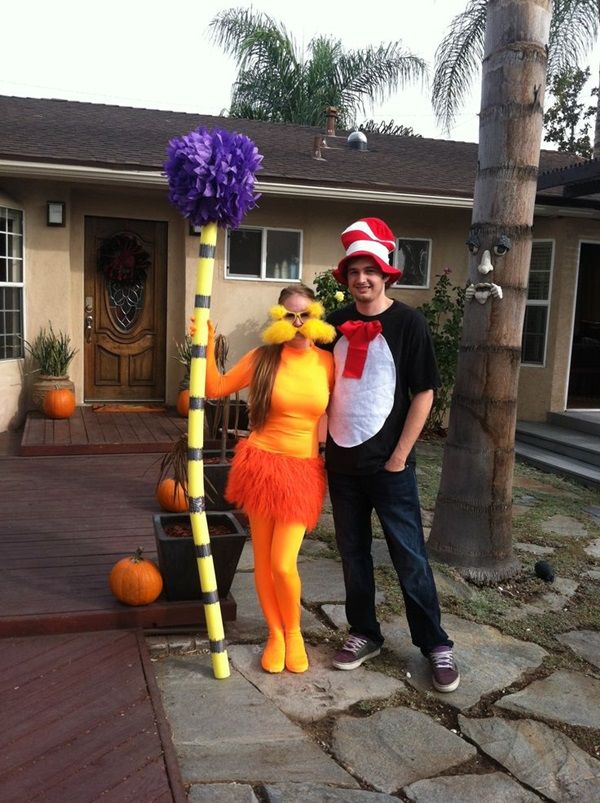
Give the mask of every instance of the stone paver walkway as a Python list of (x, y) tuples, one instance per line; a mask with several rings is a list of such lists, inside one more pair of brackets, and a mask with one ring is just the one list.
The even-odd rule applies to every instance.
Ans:
[[(301, 554), (303, 625), (310, 663), (308, 673), (272, 675), (262, 672), (259, 656), (267, 633), (254, 591), (251, 549), (245, 548), (232, 589), (238, 605), (238, 619), (226, 626), (232, 677), (222, 681), (214, 680), (205, 636), (149, 637), (157, 678), (184, 780), (189, 786), (189, 803), (391, 803), (400, 799), (422, 803), (481, 803), (532, 803), (543, 800), (589, 803), (600, 801), (600, 633), (593, 628), (558, 627), (549, 639), (540, 623), (565, 614), (580, 594), (600, 585), (599, 497), (588, 497), (579, 521), (572, 506), (581, 492), (565, 482), (564, 497), (569, 513), (552, 512), (537, 530), (552, 546), (529, 541), (524, 527), (514, 548), (525, 565), (546, 556), (557, 568), (554, 584), (538, 583), (537, 592), (520, 602), (509, 600), (495, 626), (472, 621), (472, 616), (443, 613), (443, 624), (454, 642), (462, 680), (457, 692), (442, 695), (431, 688), (428, 663), (412, 644), (403, 613), (387, 613), (381, 625), (386, 641), (381, 655), (352, 673), (331, 669), (330, 658), (346, 634), (342, 567), (328, 544), (307, 538)], [(458, 574), (433, 566), (442, 601), (452, 601), (452, 611), (484, 611), (491, 593), (462, 580)], [(515, 521), (537, 514), (545, 500), (561, 497), (555, 485), (531, 478), (519, 481)], [(578, 549), (585, 565), (576, 577), (562, 569), (563, 543), (567, 555)], [(376, 567), (390, 566), (385, 541), (377, 536), (372, 549)], [(331, 530), (331, 513), (324, 512), (318, 532)], [(532, 631), (544, 636), (539, 644), (531, 639)], [(378, 604), (386, 602), (384, 591), (378, 591)], [(431, 511), (424, 511), (424, 521), (431, 524)]]

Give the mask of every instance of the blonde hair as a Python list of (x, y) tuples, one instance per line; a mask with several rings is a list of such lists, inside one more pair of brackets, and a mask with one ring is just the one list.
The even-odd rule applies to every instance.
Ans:
[[(255, 358), (253, 375), (249, 389), (248, 402), (250, 425), (253, 430), (260, 430), (265, 424), (270, 409), (272, 393), (276, 374), (279, 366), (283, 344), (261, 346), (257, 349)], [(297, 294), (303, 296), (312, 302), (316, 299), (314, 291), (305, 285), (301, 283), (287, 286), (281, 290), (278, 300), (278, 304), (283, 304), (290, 297)]]

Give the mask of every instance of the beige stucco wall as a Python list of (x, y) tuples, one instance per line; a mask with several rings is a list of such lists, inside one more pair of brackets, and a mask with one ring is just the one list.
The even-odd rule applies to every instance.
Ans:
[(540, 217), (535, 219), (533, 239), (546, 239), (554, 241), (554, 257), (546, 357), (545, 366), (521, 366), (518, 396), (518, 417), (523, 420), (544, 421), (547, 411), (562, 411), (566, 408), (575, 306), (580, 246), (582, 242), (600, 243), (600, 221), (562, 216)]
[[(167, 356), (166, 402), (174, 403), (183, 369), (172, 358), (175, 338), (181, 341), (193, 309), (198, 238), (189, 235), (187, 225), (167, 201), (165, 190), (1, 178), (0, 193), (24, 210), (25, 242), (25, 336), (30, 341), (47, 322), (67, 332), (78, 351), (70, 370), (79, 402), (83, 402), (83, 371), (84, 301), (83, 297), (84, 219), (86, 215), (167, 221), (168, 227)], [(465, 244), (471, 217), (470, 210), (366, 204), (264, 196), (244, 221), (248, 225), (300, 229), (303, 233), (302, 281), (310, 285), (316, 273), (333, 267), (343, 254), (338, 234), (354, 220), (368, 216), (383, 217), (397, 235), (432, 240), (429, 290), (392, 289), (390, 294), (415, 307), (429, 298), (437, 276), (444, 268), (451, 268), (453, 282), (464, 285), (467, 274), (467, 253)], [(556, 240), (546, 366), (521, 368), (518, 416), (529, 420), (543, 419), (547, 410), (564, 410), (570, 353), (574, 300), (580, 240), (600, 242), (600, 222), (574, 218), (540, 217), (535, 220), (534, 238)], [(225, 235), (219, 229), (211, 314), (220, 331), (230, 339), (229, 364), (258, 343), (268, 312), (286, 281), (225, 279)], [(21, 360), (0, 361), (0, 432), (22, 422), (30, 398)], [(46, 201), (63, 200), (66, 204), (67, 223), (64, 228), (46, 226)]]
[[(464, 245), (470, 221), (470, 210), (437, 210), (425, 208), (392, 207), (321, 201), (263, 198), (258, 209), (249, 214), (244, 223), (251, 225), (301, 229), (303, 233), (303, 257), (302, 280), (310, 286), (315, 275), (336, 265), (344, 253), (339, 238), (339, 233), (357, 218), (376, 215), (386, 220), (397, 235), (432, 239), (430, 285), (435, 284), (435, 277), (446, 267), (451, 268), (454, 282), (465, 284), (467, 271), (467, 253)], [(260, 331), (265, 324), (269, 307), (276, 302), (281, 288), (286, 285), (286, 281), (253, 281), (225, 278), (224, 250), (226, 237), (220, 232), (211, 313), (219, 331), (228, 337), (230, 348), (230, 361), (234, 361), (250, 348), (259, 344)], [(392, 289), (391, 294), (408, 304), (417, 306), (429, 298), (431, 290)], [(192, 286), (197, 246), (191, 237), (188, 246), (188, 285)], [(194, 296), (188, 296), (187, 302), (189, 315)]]

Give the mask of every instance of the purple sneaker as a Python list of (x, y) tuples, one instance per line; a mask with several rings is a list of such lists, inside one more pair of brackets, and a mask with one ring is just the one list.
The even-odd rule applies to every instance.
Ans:
[(432, 682), (435, 689), (440, 692), (452, 692), (459, 686), (460, 680), (460, 675), (453, 656), (453, 651), (451, 647), (445, 646), (440, 646), (435, 648), (429, 653), (428, 658), (430, 662), (432, 671)]
[(379, 655), (381, 650), (380, 646), (366, 637), (357, 635), (350, 635), (341, 649), (333, 658), (332, 663), (335, 668), (343, 670), (352, 670), (357, 668), (368, 659)]

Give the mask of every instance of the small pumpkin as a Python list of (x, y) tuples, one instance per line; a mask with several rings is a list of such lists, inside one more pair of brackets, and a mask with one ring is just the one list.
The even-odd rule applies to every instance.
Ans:
[(176, 405), (176, 409), (178, 414), (182, 417), (187, 417), (189, 412), (189, 400), (190, 396), (189, 389), (181, 389), (178, 394)]
[(118, 600), (126, 604), (133, 606), (147, 605), (155, 601), (162, 591), (163, 581), (159, 569), (153, 561), (143, 558), (143, 549), (139, 546), (133, 555), (119, 560), (113, 567), (109, 576), (109, 583), (111, 591)]
[(186, 512), (188, 509), (188, 500), (185, 486), (177, 482), (172, 478), (165, 478), (159, 482), (156, 492), (157, 499), (162, 509), (171, 512)]
[(74, 412), (76, 405), (76, 400), (73, 391), (68, 388), (55, 387), (48, 390), (45, 397), (43, 406), (44, 412), (49, 418), (56, 419), (65, 419), (70, 417)]

